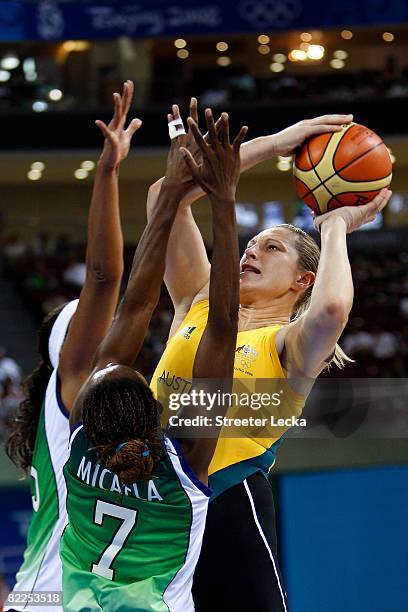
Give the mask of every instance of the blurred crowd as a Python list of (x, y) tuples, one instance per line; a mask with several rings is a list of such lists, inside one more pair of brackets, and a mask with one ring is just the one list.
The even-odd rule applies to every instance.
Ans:
[(386, 254), (377, 251), (369, 256), (355, 253), (352, 259), (352, 265), (355, 293), (354, 305), (349, 322), (341, 341), (341, 345), (348, 355), (354, 359), (356, 363), (348, 365), (343, 374), (349, 377), (406, 377), (408, 373), (408, 251), (397, 254)]
[(4, 348), (0, 346), (0, 439), (7, 432), (10, 419), (21, 401), (23, 397), (22, 388), (22, 370), (15, 360), (9, 356)]
[[(215, 107), (246, 103), (261, 105), (273, 102), (302, 101), (306, 99), (310, 102), (363, 100), (378, 97), (391, 98), (408, 96), (408, 70), (405, 66), (405, 58), (390, 54), (385, 55), (383, 63), (375, 70), (367, 68), (363, 70), (334, 69), (327, 65), (326, 70), (318, 72), (303, 70), (300, 62), (295, 66), (284, 58), (277, 72), (255, 70), (244, 51), (239, 57), (227, 58), (228, 63), (221, 66), (216, 64), (213, 57), (205, 55), (194, 61), (180, 61), (172, 55), (153, 54), (145, 65), (146, 69), (139, 80), (135, 70), (136, 100), (137, 108), (163, 107), (175, 102), (182, 104), (193, 95), (199, 97), (202, 105)], [(114, 54), (110, 57), (105, 54), (103, 64), (96, 69), (85, 54), (83, 63), (78, 61), (74, 53), (64, 70), (54, 51), (38, 50), (36, 57), (26, 58), (10, 73), (11, 77), (0, 85), (0, 110), (8, 111), (12, 109), (41, 112), (48, 111), (62, 111), (111, 108), (112, 92), (121, 90), (123, 78), (121, 65)], [(270, 65), (277, 67), (272, 50), (265, 58)], [(23, 57), (29, 50), (21, 50)]]
[[(339, 343), (353, 361), (342, 372), (333, 367), (324, 375), (334, 377), (408, 377), (408, 252), (388, 253), (373, 252), (369, 254), (358, 251), (350, 253), (355, 290), (354, 304), (348, 325)], [(67, 237), (61, 235), (55, 242), (45, 234), (39, 234), (31, 244), (24, 243), (16, 235), (2, 242), (2, 265), (4, 277), (13, 283), (14, 289), (27, 308), (31, 311), (37, 325), (50, 310), (78, 296), (85, 278), (84, 248), (71, 243)], [(167, 291), (163, 288), (162, 295), (136, 366), (149, 380), (162, 353), (172, 319), (172, 307)], [(0, 348), (0, 419), (5, 426), (9, 416), (21, 400), (21, 369), (13, 359)], [(129, 272), (135, 247), (127, 246), (125, 250), (125, 279)]]
[[(177, 102), (182, 105), (192, 95), (199, 97), (201, 105), (214, 107), (248, 102), (261, 105), (265, 103), (306, 100), (316, 103), (333, 100), (346, 102), (361, 99), (370, 99), (378, 97), (395, 98), (408, 96), (408, 69), (400, 70), (392, 57), (391, 57), (387, 62), (384, 70), (372, 71), (345, 72), (337, 70), (321, 74), (297, 74), (286, 72), (274, 74), (267, 78), (256, 78), (243, 67), (231, 66), (221, 71), (214, 68), (203, 68), (194, 70), (180, 76), (178, 66), (167, 62), (155, 75), (151, 91), (151, 102), (157, 104)], [(162, 97), (165, 91), (166, 100)]]
[(67, 236), (61, 235), (55, 240), (51, 239), (46, 233), (39, 233), (31, 243), (24, 242), (16, 234), (3, 239), (2, 249), (3, 257), (3, 275), (14, 282), (16, 290), (32, 312), (37, 322), (41, 321), (44, 315), (67, 301), (77, 297), (85, 279), (84, 247), (74, 245)]

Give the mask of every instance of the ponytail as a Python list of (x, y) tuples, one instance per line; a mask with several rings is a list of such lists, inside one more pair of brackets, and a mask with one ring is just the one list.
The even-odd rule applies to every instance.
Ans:
[(12, 431), (6, 443), (6, 453), (14, 464), (26, 471), (31, 467), (39, 419), (47, 387), (52, 371), (51, 366), (42, 360), (37, 367), (27, 378), (24, 383), (23, 388), (25, 397), (20, 404), (12, 421)]
[(65, 306), (64, 304), (51, 311), (44, 319), (40, 326), (38, 334), (38, 349), (41, 359), (38, 365), (22, 384), (25, 397), (20, 404), (11, 423), (11, 432), (5, 446), (7, 454), (14, 464), (26, 471), (30, 468), (35, 445), (39, 419), (49, 380), (53, 371), (49, 356), (48, 347), (50, 335), (54, 324), (61, 311)]
[(120, 481), (125, 485), (129, 485), (137, 481), (148, 481), (151, 477), (153, 470), (159, 462), (163, 451), (163, 445), (161, 440), (154, 432), (150, 435), (143, 439), (131, 439), (114, 447), (113, 445), (108, 445), (97, 449), (101, 460), (109, 470), (118, 475)]

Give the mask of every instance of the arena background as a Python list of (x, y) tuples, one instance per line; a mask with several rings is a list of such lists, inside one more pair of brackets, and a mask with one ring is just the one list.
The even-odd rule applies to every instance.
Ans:
[[(20, 398), (20, 380), (36, 364), (36, 327), (47, 310), (79, 294), (82, 281), (87, 212), (101, 136), (93, 121), (110, 117), (112, 95), (126, 78), (134, 79), (136, 91), (133, 113), (145, 121), (120, 175), (121, 209), (126, 245), (127, 270), (145, 222), (145, 202), (148, 185), (164, 173), (167, 140), (166, 113), (174, 101), (185, 110), (191, 94), (199, 97), (200, 106), (230, 111), (233, 126), (249, 124), (249, 138), (272, 133), (301, 119), (331, 112), (353, 113), (356, 120), (381, 134), (393, 155), (393, 198), (381, 218), (349, 239), (356, 294), (354, 306), (340, 345), (356, 360), (342, 373), (332, 371), (326, 376), (338, 378), (338, 395), (352, 379), (384, 379), (384, 385), (404, 384), (408, 369), (408, 135), (406, 111), (408, 100), (408, 6), (405, 0), (378, 2), (279, 0), (272, 1), (180, 2), (51, 1), (33, 2), (0, 2), (0, 191), (0, 327), (1, 439), (6, 438), (9, 420)], [(271, 476), (278, 504), (281, 557), (291, 608), (295, 612), (408, 612), (406, 578), (408, 571), (406, 520), (408, 472), (407, 407), (400, 397), (374, 435), (349, 435), (341, 409), (330, 424), (331, 435), (284, 441)], [(274, 159), (244, 174), (239, 185), (237, 212), (242, 243), (258, 230), (286, 220), (311, 230), (310, 213), (294, 196), (290, 159)], [(0, 451), (0, 573), (11, 587), (23, 550), (31, 506), (27, 483)], [(164, 290), (138, 367), (149, 376), (162, 351), (171, 319), (170, 300)], [(211, 247), (210, 209), (204, 199), (193, 207), (210, 251)]]

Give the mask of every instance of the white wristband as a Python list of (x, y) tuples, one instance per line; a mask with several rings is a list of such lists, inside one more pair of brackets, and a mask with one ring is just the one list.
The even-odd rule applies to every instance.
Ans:
[(169, 135), (171, 140), (181, 135), (187, 134), (186, 133), (183, 122), (181, 118), (176, 118), (168, 123)]

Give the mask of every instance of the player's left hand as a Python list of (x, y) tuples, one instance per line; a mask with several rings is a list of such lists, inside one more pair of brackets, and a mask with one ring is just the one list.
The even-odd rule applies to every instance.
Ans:
[(336, 216), (342, 218), (346, 226), (346, 233), (350, 233), (367, 223), (373, 221), (378, 213), (381, 212), (388, 203), (393, 193), (388, 189), (383, 189), (373, 200), (366, 204), (357, 206), (345, 206), (317, 216), (314, 216), (314, 225), (317, 230), (321, 232), (321, 225), (326, 221)]
[(240, 177), (240, 148), (248, 130), (247, 126), (242, 127), (234, 141), (230, 144), (229, 127), (229, 118), (227, 113), (222, 113), (220, 125), (218, 131), (215, 123), (211, 109), (206, 109), (205, 115), (208, 131), (207, 139), (202, 135), (196, 122), (189, 116), (188, 123), (197, 145), (201, 151), (203, 160), (201, 164), (197, 164), (189, 150), (184, 147), (180, 148), (192, 176), (197, 184), (210, 196), (221, 202), (234, 201), (236, 188)]
[(294, 153), (295, 149), (301, 145), (304, 141), (310, 137), (324, 133), (341, 131), (343, 125), (349, 125), (353, 120), (353, 115), (349, 114), (347, 115), (325, 115), (313, 119), (301, 121), (277, 133), (272, 136), (272, 151), (274, 155), (284, 156), (288, 156)]
[(140, 127), (142, 123), (141, 119), (136, 118), (131, 121), (127, 129), (125, 127), (128, 112), (130, 108), (133, 97), (134, 89), (134, 85), (132, 81), (128, 80), (124, 83), (122, 95), (118, 93), (114, 93), (114, 114), (112, 119), (108, 125), (99, 119), (95, 122), (102, 132), (105, 137), (105, 141), (103, 151), (99, 162), (106, 167), (112, 169), (117, 167), (128, 155), (132, 138), (134, 134)]

